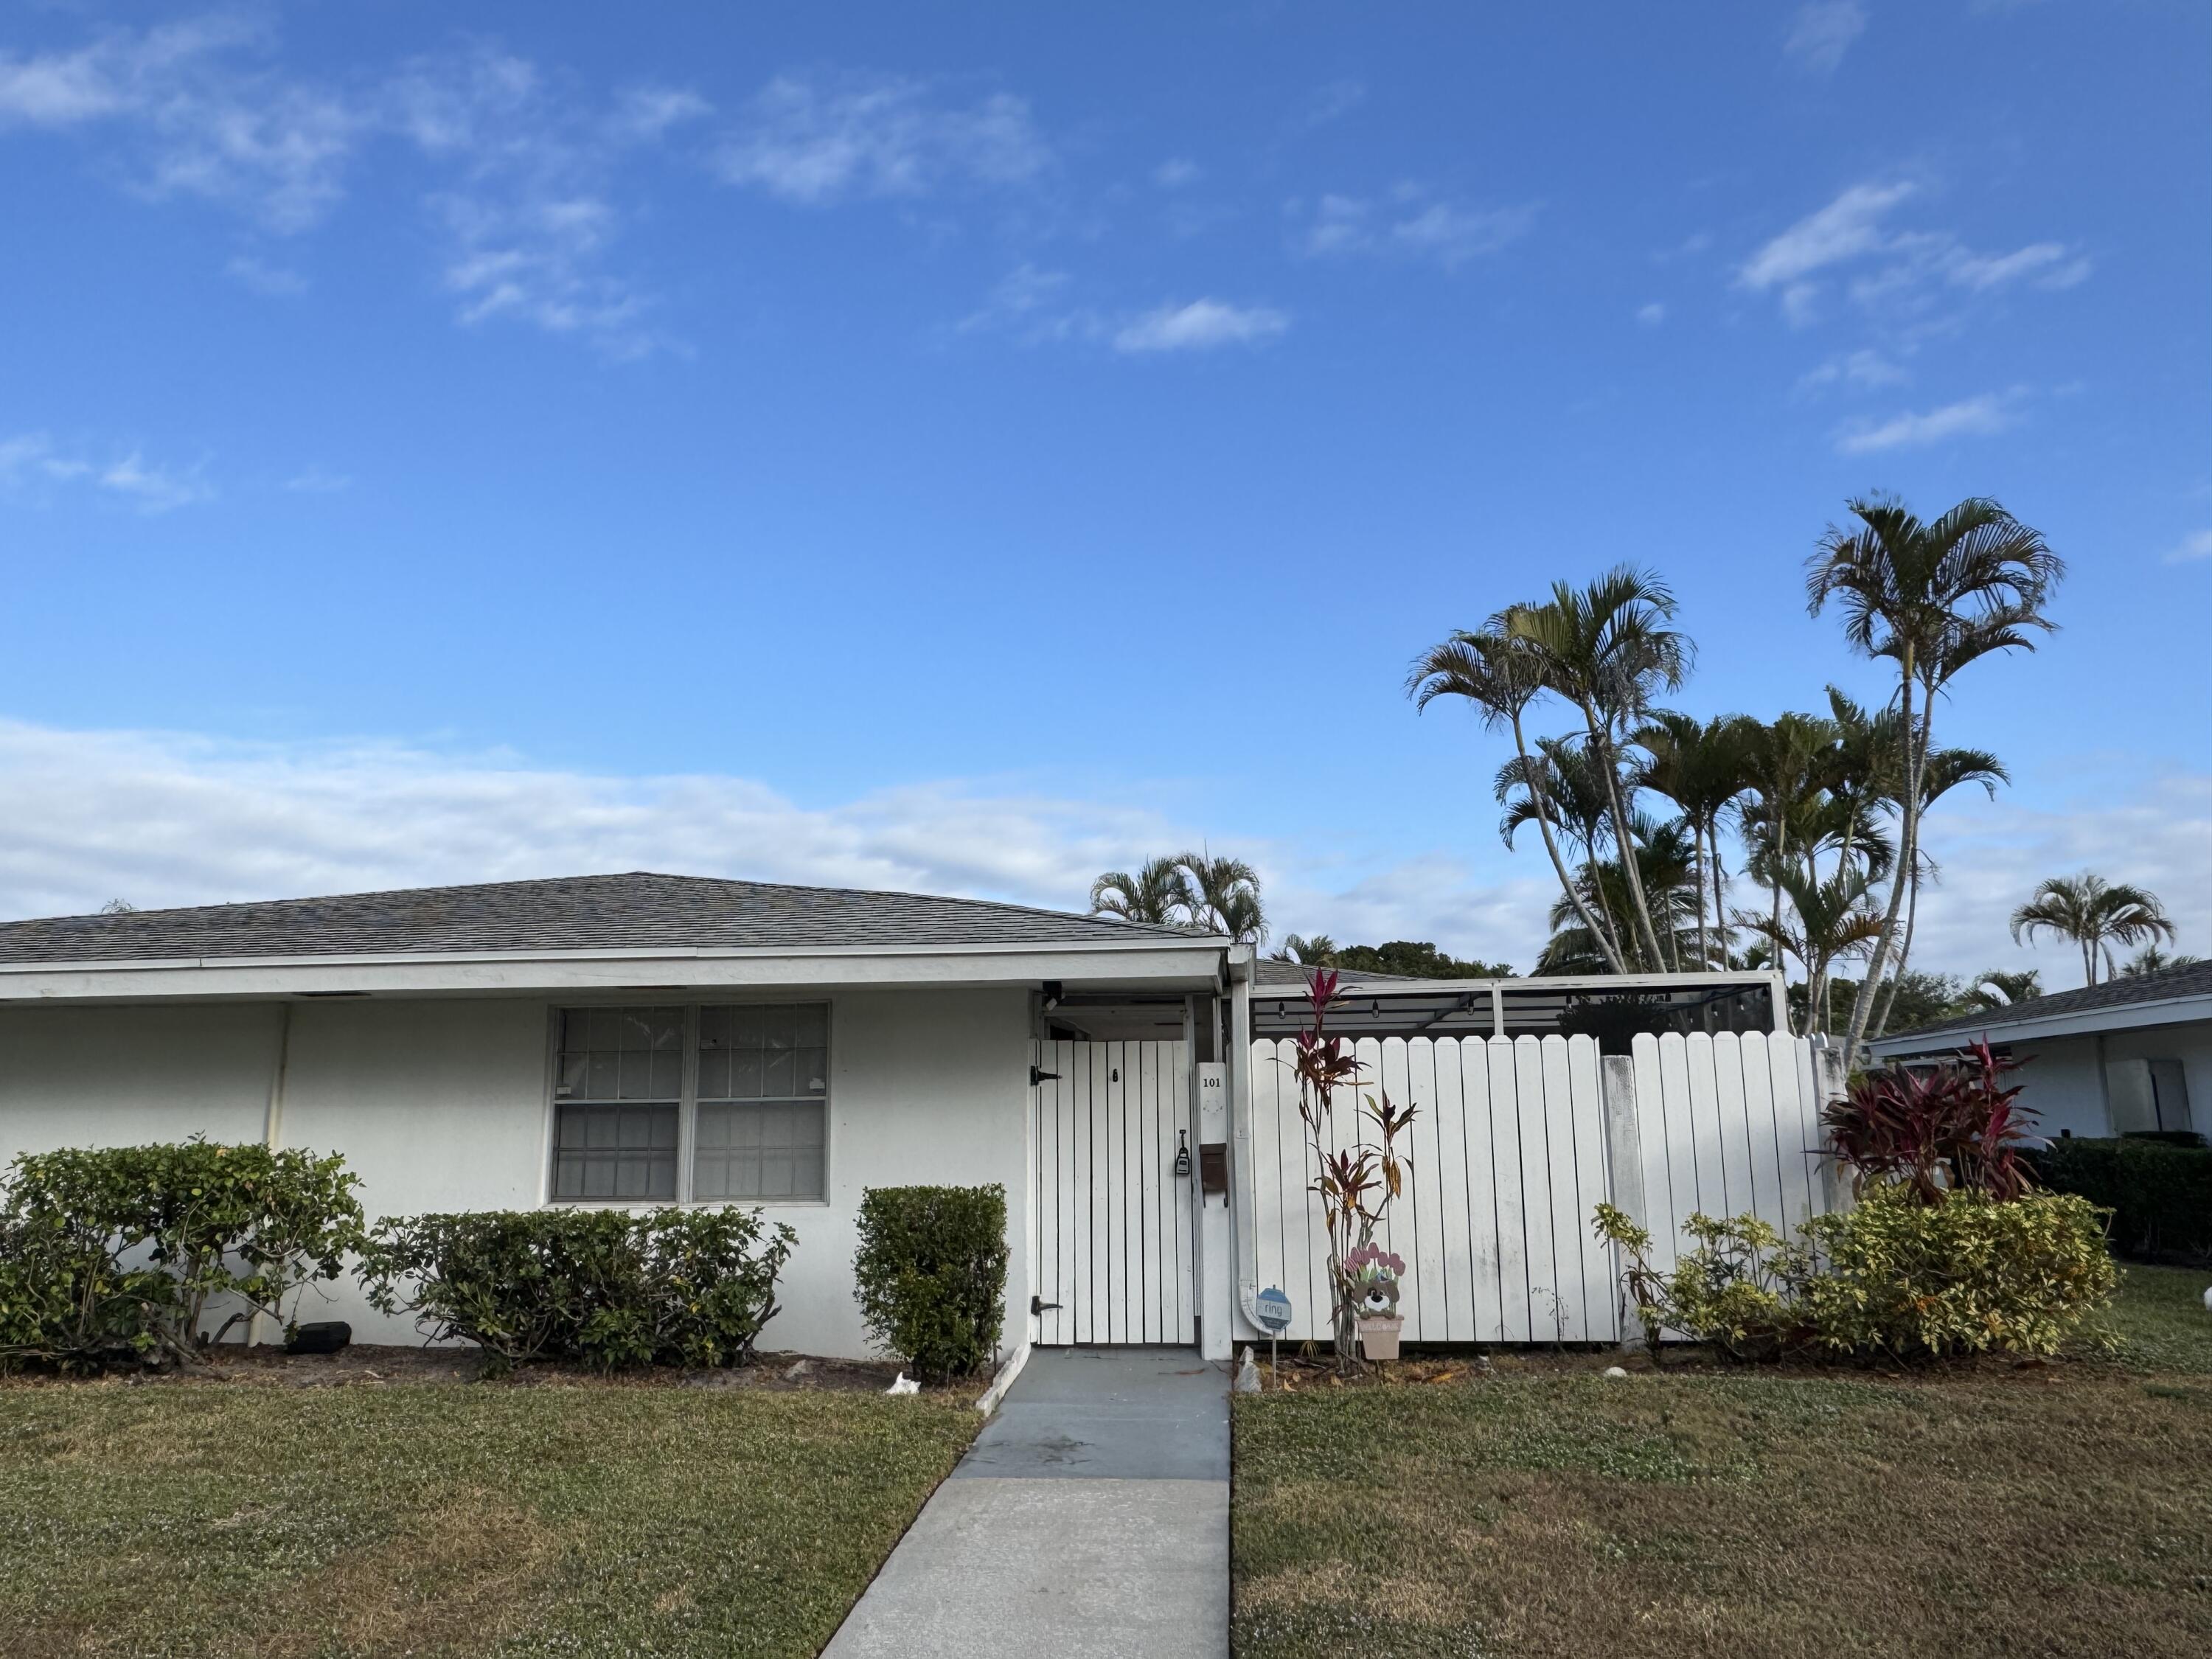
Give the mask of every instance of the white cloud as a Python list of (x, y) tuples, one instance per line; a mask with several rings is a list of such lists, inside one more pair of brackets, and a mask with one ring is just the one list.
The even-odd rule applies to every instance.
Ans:
[(1477, 208), (1455, 201), (1434, 198), (1425, 187), (1403, 184), (1380, 198), (1362, 198), (1332, 193), (1322, 195), (1310, 207), (1294, 198), (1285, 210), (1297, 228), (1296, 246), (1310, 256), (1371, 253), (1432, 258), (1450, 270), (1470, 260), (1498, 252), (1528, 234), (1538, 212), (1534, 204), (1498, 208)]
[(718, 157), (719, 172), (729, 183), (760, 188), (788, 201), (817, 205), (853, 197), (916, 197), (951, 183), (1011, 185), (1029, 182), (1048, 167), (1052, 155), (1021, 98), (995, 94), (964, 107), (938, 103), (924, 82), (896, 76), (846, 76), (823, 81), (787, 75), (773, 81), (750, 101), (742, 124), (726, 137)]
[(283, 488), (292, 493), (322, 495), (343, 493), (351, 488), (355, 480), (349, 475), (337, 472), (317, 465), (312, 465), (284, 480)]
[(659, 140), (673, 128), (711, 115), (714, 106), (704, 97), (688, 89), (659, 86), (641, 86), (626, 89), (617, 100), (611, 124), (618, 137), (645, 143)]
[(1186, 187), (1198, 181), (1202, 175), (1199, 166), (1187, 159), (1173, 158), (1160, 164), (1154, 171), (1152, 176), (1155, 183), (1162, 188), (1172, 190)]
[(1360, 106), (1367, 98), (1367, 88), (1364, 83), (1355, 79), (1340, 79), (1318, 88), (1308, 101), (1306, 118), (1309, 125), (1318, 126), (1334, 121)]
[(2063, 243), (2040, 240), (2005, 254), (1977, 254), (1951, 231), (1892, 229), (1887, 222), (1895, 209), (1918, 192), (1917, 185), (1857, 183), (1758, 249), (1737, 271), (1737, 284), (1755, 292), (1776, 291), (1785, 319), (1796, 327), (1815, 321), (1822, 313), (1824, 274), (1853, 264), (1859, 269), (1846, 289), (1852, 301), (1868, 315), (1906, 336), (1941, 325), (1945, 304), (1955, 310), (1965, 296), (1984, 295), (2021, 283), (2045, 290), (2060, 290), (2084, 282), (2094, 268), (2091, 258)]
[(1956, 438), (1991, 435), (2013, 427), (2020, 418), (2021, 395), (2017, 391), (2008, 393), (1988, 393), (1922, 412), (1902, 412), (1880, 423), (1860, 423), (1846, 428), (1836, 439), (1838, 453), (1853, 455), (1878, 453), (1899, 448), (1923, 447)]
[[(534, 768), (509, 755), (453, 755), (386, 741), (259, 745), (162, 732), (67, 731), (0, 720), (0, 787), (11, 807), (0, 819), (0, 917), (85, 913), (118, 894), (144, 908), (648, 868), (795, 883), (952, 894), (1080, 910), (1097, 873), (1223, 835), (1124, 799), (1095, 800), (942, 780), (879, 791), (826, 805), (802, 807), (757, 780), (714, 775), (623, 777)], [(1335, 852), (1318, 858), (1261, 836), (1243, 836), (1234, 844), (1259, 866), (1275, 928), (1358, 940), (1429, 939), (1451, 951), (1528, 964), (1540, 947), (1549, 880), (1521, 875), (1492, 884), (1455, 856), (1433, 854), (1347, 866)]]
[(1872, 349), (1862, 349), (1829, 359), (1800, 379), (1800, 391), (1810, 391), (1839, 384), (1859, 389), (1870, 390), (1903, 383), (1910, 378), (1905, 370)]
[(1977, 292), (1995, 289), (2027, 276), (2034, 277), (2036, 286), (2049, 289), (2070, 288), (2087, 277), (2093, 264), (2087, 257), (2072, 255), (2065, 245), (2049, 241), (2029, 245), (2010, 254), (1997, 256), (1974, 256), (1960, 250), (1948, 250), (1942, 261), (1945, 276), (1954, 283)]
[(1667, 313), (1667, 307), (1662, 302), (1653, 301), (1639, 307), (1635, 313), (1636, 319), (1639, 323), (1646, 326), (1656, 326), (1663, 322)]
[(2212, 559), (2212, 529), (2195, 532), (2187, 537), (2166, 556), (2166, 562), (2179, 562)]
[(1886, 185), (1860, 184), (1849, 187), (1826, 205), (1802, 220), (1760, 247), (1743, 266), (1739, 277), (1743, 285), (1758, 292), (1791, 283), (1827, 266), (1875, 251), (1885, 245), (1881, 222), (1889, 211), (1914, 193), (1915, 186), (1907, 181)]
[(1035, 345), (1076, 338), (1096, 338), (1107, 330), (1103, 319), (1088, 307), (1072, 307), (1066, 303), (1073, 280), (1067, 272), (1047, 270), (1024, 261), (997, 284), (979, 309), (960, 321), (957, 327), (963, 333), (994, 331), (1010, 335), (1023, 344)]
[[(535, 768), (510, 755), (457, 755), (384, 741), (257, 745), (162, 732), (67, 731), (0, 720), (0, 917), (83, 913), (116, 895), (152, 907), (647, 868), (809, 884), (951, 893), (1079, 910), (1096, 873), (1207, 838), (1207, 830), (1138, 805), (939, 780), (804, 808), (759, 781), (709, 775), (629, 778)], [(1922, 899), (1915, 964), (1956, 974), (2036, 959), (2010, 945), (2006, 918), (2045, 877), (2087, 867), (2156, 891), (2178, 921), (2183, 950), (2212, 950), (2212, 776), (2177, 774), (2040, 808), (1972, 793), (1946, 802), (1928, 821), (1928, 842), (1941, 874)], [(1260, 866), (1276, 932), (1328, 933), (1343, 941), (1427, 939), (1457, 954), (1531, 964), (1555, 890), (1538, 857), (1499, 881), (1451, 854), (1419, 853), (1352, 866), (1288, 842), (1246, 834), (1233, 843)], [(2045, 953), (2047, 982), (2066, 986), (2074, 958), (2063, 948)], [(2120, 775), (2139, 777), (2141, 765), (2121, 757)]]
[(1812, 0), (1798, 8), (1784, 46), (1785, 52), (1808, 68), (1822, 73), (1834, 70), (1868, 24), (1864, 8), (1855, 0)]
[(0, 496), (37, 502), (50, 501), (58, 489), (85, 489), (150, 515), (212, 500), (216, 493), (205, 477), (203, 465), (185, 467), (148, 463), (137, 449), (100, 461), (82, 449), (64, 449), (44, 433), (32, 432), (0, 441)]
[(1208, 349), (1229, 344), (1258, 344), (1279, 336), (1290, 325), (1287, 313), (1265, 306), (1242, 307), (1207, 297), (1182, 304), (1170, 301), (1128, 322), (1114, 335), (1114, 347), (1123, 353), (1152, 353)]
[[(271, 236), (298, 237), (320, 224), (343, 198), (349, 171), (371, 145), (398, 146), (434, 167), (436, 184), (424, 194), (447, 238), (443, 275), (464, 321), (513, 317), (557, 333), (585, 336), (616, 356), (633, 355), (654, 343), (638, 323), (651, 298), (608, 267), (617, 222), (606, 206), (619, 157), (708, 112), (696, 94), (667, 88), (632, 88), (605, 110), (548, 81), (530, 61), (484, 45), (419, 57), (390, 70), (329, 86), (289, 74), (275, 64), (268, 32), (234, 21), (216, 20), (136, 31), (111, 30), (76, 52), (0, 58), (0, 124), (79, 131), (132, 192), (151, 198), (193, 197), (240, 216)], [(305, 286), (296, 270), (246, 251), (228, 264), (232, 277), (265, 294), (295, 294)]]
[(259, 294), (273, 297), (295, 297), (307, 291), (307, 280), (297, 271), (288, 267), (274, 264), (254, 255), (242, 254), (231, 258), (225, 270), (239, 283)]
[(1924, 892), (1914, 950), (1914, 964), (1958, 974), (2038, 963), (2047, 989), (2069, 988), (2080, 982), (2079, 951), (2063, 945), (2026, 952), (2010, 941), (2007, 919), (2045, 878), (2092, 869), (2112, 880), (2138, 883), (2159, 896), (2178, 924), (2180, 950), (2212, 955), (2212, 866), (2203, 850), (2212, 844), (2212, 775), (2179, 774), (2142, 780), (2139, 763), (2118, 768), (2132, 785), (2104, 796), (2036, 807), (2004, 795), (1993, 803), (1970, 793), (1955, 808), (1948, 799), (1927, 819), (1927, 843), (1940, 868), (1939, 883)]

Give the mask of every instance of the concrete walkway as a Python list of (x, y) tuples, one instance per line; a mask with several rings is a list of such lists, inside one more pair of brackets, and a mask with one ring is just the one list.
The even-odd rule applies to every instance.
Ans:
[(1063, 1659), (1125, 1655), (1133, 1659), (1225, 1659), (1228, 1648), (1229, 1374), (1188, 1350), (1037, 1350), (969, 1452), (922, 1511), (825, 1651), (826, 1659), (909, 1659), (921, 1655)]

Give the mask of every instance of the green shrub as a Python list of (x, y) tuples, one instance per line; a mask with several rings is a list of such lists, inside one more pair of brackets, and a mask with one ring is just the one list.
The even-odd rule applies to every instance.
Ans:
[(857, 1297), (871, 1336), (925, 1378), (970, 1375), (993, 1360), (1002, 1329), (1008, 1253), (1005, 1188), (994, 1185), (981, 1188), (910, 1187), (866, 1189), (859, 1220), (860, 1243), (854, 1260)]
[(562, 1209), (430, 1214), (382, 1221), (365, 1243), (357, 1272), (370, 1304), (386, 1314), (412, 1316), (431, 1340), (462, 1339), (479, 1344), (506, 1365), (547, 1358), (575, 1359), (605, 1370), (656, 1364), (719, 1368), (748, 1359), (763, 1326), (776, 1313), (775, 1286), (796, 1238), (788, 1224), (768, 1225), (758, 1210), (665, 1208), (650, 1211)]
[(2212, 1251), (2212, 1149), (2173, 1145), (2131, 1135), (2123, 1139), (2065, 1138), (2054, 1140), (2032, 1156), (2039, 1179), (2052, 1190), (2076, 1194), (2114, 1212), (2112, 1236), (2120, 1249), (2137, 1255), (2202, 1255)]
[(134, 1356), (192, 1360), (210, 1337), (203, 1327), (210, 1298), (229, 1296), (289, 1324), (287, 1306), (310, 1281), (337, 1278), (345, 1255), (361, 1241), (362, 1213), (342, 1158), (251, 1143), (228, 1146), (198, 1139), (179, 1143), (21, 1155), (0, 1186), (0, 1364), (27, 1361), (81, 1369)]
[(2106, 1213), (2079, 1195), (2044, 1192), (2002, 1200), (1974, 1191), (1957, 1191), (1938, 1204), (1913, 1203), (1891, 1188), (1870, 1190), (1853, 1210), (1816, 1217), (1805, 1226), (1820, 1265), (1797, 1285), (1797, 1308), (1811, 1344), (1828, 1352), (1910, 1358), (1994, 1351), (2033, 1355), (2057, 1353), (2087, 1316), (2108, 1303), (2118, 1281), (2105, 1232)]
[(1650, 1266), (1650, 1235), (1612, 1206), (1599, 1206), (1595, 1231), (1628, 1255), (1625, 1281), (1656, 1358), (1662, 1333), (1674, 1332), (1742, 1359), (1786, 1354), (1922, 1359), (1990, 1351), (2038, 1355), (2057, 1353), (2111, 1297), (2118, 1278), (2104, 1239), (2104, 1212), (2078, 1195), (2038, 1192), (2007, 1200), (1973, 1191), (1954, 1191), (1934, 1201), (1901, 1182), (1869, 1187), (1856, 1207), (1811, 1218), (1790, 1241), (1753, 1215), (1723, 1221), (1695, 1214), (1684, 1231), (1696, 1243), (1663, 1275)]

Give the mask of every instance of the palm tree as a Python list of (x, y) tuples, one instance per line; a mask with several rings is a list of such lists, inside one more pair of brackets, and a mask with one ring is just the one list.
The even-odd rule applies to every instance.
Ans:
[(1817, 617), (1832, 599), (1842, 608), (1848, 641), (1863, 655), (1893, 660), (1898, 673), (1898, 708), (1905, 739), (1899, 842), (1887, 910), (1853, 1005), (1844, 1053), (1856, 1055), (1872, 1014), (1874, 989), (1887, 968), (1910, 880), (1918, 860), (1923, 768), (1929, 753), (1934, 700), (1965, 667), (1984, 654), (2011, 648), (2033, 649), (2030, 631), (2052, 629), (2042, 609), (2065, 567), (2039, 532), (2018, 521), (1993, 500), (1970, 497), (1932, 522), (1922, 521), (1893, 498), (1869, 497), (1848, 503), (1859, 527), (1829, 529), (1807, 565), (1808, 611)]
[[(1653, 966), (1660, 972), (1678, 963), (1686, 945), (1694, 945), (1694, 921), (1698, 888), (1692, 843), (1686, 820), (1656, 821), (1647, 814), (1638, 814), (1631, 825), (1641, 884), (1655, 906), (1662, 954)], [(1553, 932), (1534, 970), (1539, 976), (1604, 972), (1604, 956), (1598, 939), (1578, 921), (1579, 908), (1564, 896), (1553, 903), (1548, 920)], [(1577, 884), (1585, 904), (1605, 913), (1626, 910), (1626, 885), (1618, 860), (1592, 859), (1577, 870)]]
[(1572, 705), (1583, 718), (1590, 760), (1607, 787), (1618, 863), (1626, 885), (1630, 916), (1654, 965), (1666, 961), (1635, 857), (1630, 821), (1634, 785), (1622, 777), (1622, 754), (1658, 692), (1678, 690), (1687, 676), (1695, 649), (1686, 635), (1669, 626), (1678, 610), (1674, 596), (1656, 574), (1622, 565), (1582, 588), (1555, 581), (1547, 602), (1512, 606), (1492, 619), (1492, 628), (1526, 645), (1534, 655), (1542, 687)]
[[(1494, 797), (1506, 809), (1498, 823), (1502, 840), (1510, 849), (1518, 830), (1528, 823), (1556, 821), (1559, 838), (1586, 863), (1601, 858), (1611, 836), (1609, 797), (1584, 748), (1560, 737), (1539, 738), (1536, 754), (1510, 757), (1499, 769), (1494, 781)], [(1586, 890), (1603, 937), (1624, 959), (1638, 954), (1632, 941), (1626, 950), (1612, 901), (1605, 891)]]
[(2015, 943), (2025, 943), (2045, 933), (2075, 942), (2081, 951), (2087, 985), (2099, 983), (2098, 962), (2101, 951), (2110, 962), (2110, 945), (2173, 942), (2177, 931), (2155, 896), (2130, 884), (2112, 884), (2093, 872), (2078, 876), (2046, 878), (2029, 902), (2016, 909), (2010, 921)]
[(1172, 857), (1149, 859), (1135, 875), (1120, 872), (1103, 872), (1094, 883), (1091, 892), (1091, 914), (1113, 916), (1126, 921), (1166, 925), (1188, 923), (1195, 914), (1199, 902), (1182, 863)]
[(1794, 857), (1802, 856), (1792, 827), (1802, 836), (1810, 831), (1809, 817), (1820, 789), (1826, 755), (1838, 736), (1832, 723), (1810, 715), (1785, 712), (1770, 724), (1750, 721), (1744, 739), (1749, 788), (1738, 797), (1735, 810), (1739, 835), (1747, 849), (1747, 871), (1770, 890), (1770, 915), (1762, 935), (1771, 939), (1781, 929), (1783, 890), (1777, 878)]
[(1880, 933), (1880, 917), (1863, 902), (1873, 882), (1865, 869), (1846, 866), (1828, 880), (1820, 880), (1809, 871), (1787, 867), (1773, 872), (1778, 888), (1790, 898), (1791, 915), (1787, 918), (1740, 915), (1739, 923), (1765, 938), (1778, 958), (1795, 954), (1805, 966), (1808, 998), (1808, 1034), (1826, 1034), (1829, 1026), (1828, 987), (1835, 963), (1869, 945)]
[(1212, 932), (1224, 933), (1239, 943), (1263, 944), (1267, 933), (1258, 877), (1249, 863), (1231, 857), (1213, 857), (1203, 852), (1182, 854), (1176, 861), (1188, 875), (1194, 899), (1189, 909), (1194, 921)]
[[(1969, 783), (1978, 783), (1993, 800), (1999, 783), (2009, 783), (2008, 771), (1993, 752), (1969, 748), (1945, 748), (1929, 754), (1922, 774), (1921, 806), (1923, 811), (1951, 790)], [(1881, 1004), (1869, 1030), (1877, 1038), (1886, 1030), (1902, 979), (1906, 973), (1917, 929), (1917, 901), (1923, 883), (1934, 884), (1939, 873), (1936, 861), (1923, 852), (1918, 854), (1915, 868), (1908, 873), (1910, 884), (1903, 935), (1893, 971), (1882, 988)]]
[(1271, 954), (1272, 960), (1312, 967), (1332, 966), (1338, 948), (1333, 939), (1326, 934), (1305, 936), (1292, 933), (1285, 936), (1281, 947)]
[(1524, 718), (1530, 704), (1544, 689), (1541, 665), (1531, 647), (1498, 625), (1495, 618), (1480, 632), (1460, 630), (1414, 659), (1405, 688), (1422, 712), (1439, 696), (1458, 696), (1474, 705), (1489, 728), (1508, 727), (1513, 735), (1516, 753), (1530, 785), (1535, 819), (1559, 882), (1594, 939), (1599, 943), (1609, 971), (1625, 975), (1629, 970), (1617, 942), (1601, 926), (1562, 856), (1543, 771), (1532, 767)]
[(2203, 959), (2186, 952), (2170, 956), (2154, 945), (2148, 945), (2135, 957), (2119, 967), (2118, 976), (2125, 978), (2142, 978), (2172, 969), (2197, 965)]
[(1720, 716), (1700, 724), (1691, 715), (1661, 711), (1636, 734), (1635, 741), (1650, 758), (1638, 771), (1638, 784), (1667, 798), (1681, 810), (1692, 830), (1698, 879), (1697, 906), (1697, 960), (1702, 969), (1715, 966), (1715, 953), (1707, 932), (1706, 896), (1710, 873), (1714, 932), (1717, 936), (1719, 965), (1726, 965), (1729, 942), (1723, 902), (1723, 869), (1719, 842), (1720, 820), (1750, 786), (1750, 755), (1756, 723), (1742, 716)]
[(2032, 969), (2013, 971), (1988, 969), (1976, 976), (1967, 994), (1973, 1009), (1979, 1011), (1991, 1011), (2030, 1000), (2042, 996), (2039, 969)]

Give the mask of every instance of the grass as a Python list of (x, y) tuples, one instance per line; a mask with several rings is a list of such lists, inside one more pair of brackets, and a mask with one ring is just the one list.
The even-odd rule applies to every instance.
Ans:
[(1950, 1374), (1693, 1372), (1605, 1380), (1586, 1365), (1447, 1384), (1306, 1391), (1237, 1400), (1232, 1540), (1235, 1651), (1243, 1659), (1372, 1656), (2203, 1656), (2212, 1645), (2212, 1320), (2198, 1299), (2211, 1274), (2130, 1267), (2112, 1318), (2124, 1345), (2119, 1364), (1984, 1365)]
[(828, 1393), (762, 1394), (636, 1387), (358, 1386), (303, 1390), (206, 1383), (0, 1387), (0, 1649), (13, 1659), (64, 1655), (319, 1656), (478, 1655), (797, 1656), (816, 1654), (975, 1430), (976, 1414), (963, 1403)]

